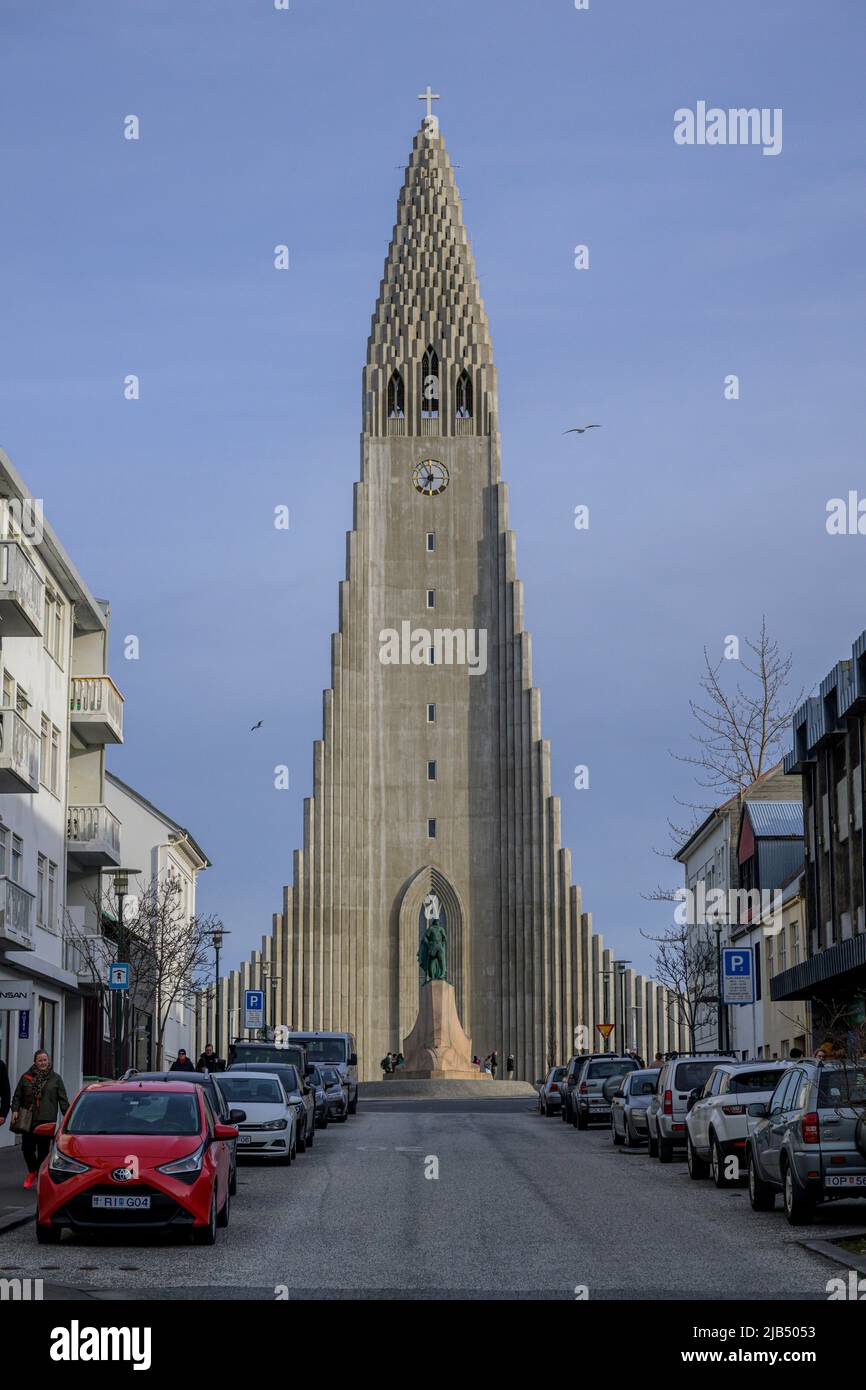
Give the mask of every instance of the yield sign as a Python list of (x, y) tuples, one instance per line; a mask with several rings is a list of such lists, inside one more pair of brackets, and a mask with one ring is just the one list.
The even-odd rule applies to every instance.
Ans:
[(601, 1023), (596, 1025), (598, 1030), (605, 1039), (609, 1038), (614, 1029), (615, 1024), (609, 1023)]

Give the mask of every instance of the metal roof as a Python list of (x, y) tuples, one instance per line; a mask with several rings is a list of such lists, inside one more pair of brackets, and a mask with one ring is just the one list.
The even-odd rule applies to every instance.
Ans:
[(767, 800), (747, 800), (743, 805), (756, 837), (803, 837), (804, 830), (802, 801), (793, 800), (775, 801)]

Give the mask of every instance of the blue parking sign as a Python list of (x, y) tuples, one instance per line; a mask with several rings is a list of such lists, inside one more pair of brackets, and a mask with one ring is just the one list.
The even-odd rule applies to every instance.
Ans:
[(244, 1029), (256, 1029), (264, 1027), (264, 990), (245, 990), (244, 1019)]
[(740, 947), (730, 947), (722, 949), (722, 1003), (727, 1004), (751, 1004), (755, 1002), (754, 987), (753, 952), (747, 943)]

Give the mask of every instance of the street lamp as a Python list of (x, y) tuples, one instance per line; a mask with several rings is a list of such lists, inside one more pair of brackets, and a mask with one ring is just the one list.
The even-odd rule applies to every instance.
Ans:
[[(263, 999), (263, 1032), (266, 1039), (268, 1035), (268, 1017), (271, 1021), (270, 1027), (273, 1032), (276, 1025), (276, 993), (280, 977), (273, 970), (273, 963), (264, 959), (260, 964), (260, 982)], [(267, 1004), (267, 985), (268, 981), (270, 985), (271, 1002), (269, 1010)]]
[[(127, 946), (124, 916), (124, 901), (128, 893), (130, 875), (138, 876), (142, 870), (118, 867), (112, 873), (113, 888), (117, 899), (117, 913), (116, 936), (118, 964), (130, 964), (125, 959), (127, 952)], [(117, 987), (115, 991), (114, 1010), (114, 1062), (116, 1078), (120, 1076), (123, 1070), (122, 1063), (123, 1039), (123, 989)]]
[(626, 967), (631, 964), (630, 960), (616, 960), (614, 965), (618, 980), (617, 1012), (619, 1012), (621, 1021), (620, 1033), (621, 1039), (620, 1055), (625, 1055), (627, 1045), (626, 1032), (625, 1001), (625, 989), (624, 984)]
[(219, 968), (220, 952), (222, 948), (224, 937), (232, 933), (221, 926), (209, 932), (214, 949), (215, 957), (214, 1014), (214, 1044), (217, 1057), (221, 1055), (220, 1047), (221, 1041), (219, 997)]

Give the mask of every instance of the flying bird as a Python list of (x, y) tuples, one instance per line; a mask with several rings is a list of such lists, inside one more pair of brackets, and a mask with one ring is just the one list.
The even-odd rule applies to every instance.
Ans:
[(572, 433), (576, 433), (581, 434), (590, 429), (602, 427), (596, 424), (591, 424), (584, 427), (577, 427), (564, 431), (563, 434)]
[(264, 721), (260, 720), (251, 728), (250, 732), (256, 731), (258, 729), (263, 726), (263, 722)]

